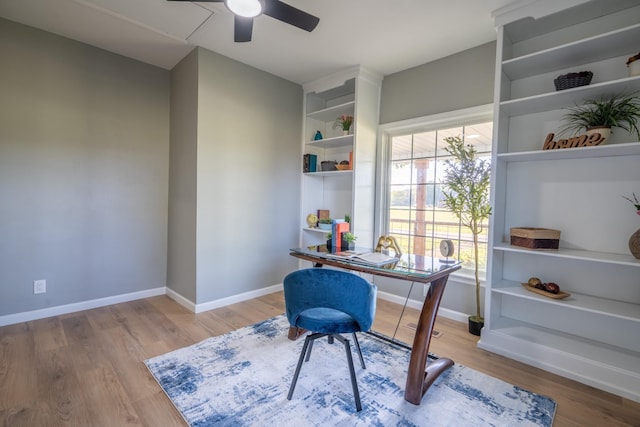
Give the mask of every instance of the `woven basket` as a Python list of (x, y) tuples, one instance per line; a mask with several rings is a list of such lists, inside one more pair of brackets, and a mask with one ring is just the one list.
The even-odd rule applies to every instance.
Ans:
[(588, 85), (590, 84), (593, 76), (593, 73), (590, 71), (585, 71), (581, 72), (575, 73), (570, 73), (563, 75), (559, 76), (554, 80), (554, 84), (557, 91), (578, 87)]

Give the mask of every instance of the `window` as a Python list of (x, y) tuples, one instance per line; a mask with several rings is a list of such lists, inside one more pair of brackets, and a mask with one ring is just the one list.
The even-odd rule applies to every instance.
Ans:
[[(387, 130), (383, 139), (386, 145), (384, 160), (385, 177), (382, 181), (386, 195), (382, 204), (381, 227), (383, 234), (394, 235), (403, 252), (439, 257), (439, 244), (443, 238), (454, 240), (456, 250), (455, 256), (463, 262), (463, 272), (472, 273), (474, 268), (473, 261), (473, 237), (468, 228), (461, 225), (457, 217), (444, 207), (443, 187), (441, 183), (446, 169), (445, 161), (451, 158), (445, 150), (446, 144), (445, 138), (459, 136), (476, 148), (479, 157), (490, 162), (492, 145), (492, 123), (485, 113), (484, 117), (474, 117), (472, 122), (462, 119), (463, 125), (456, 124), (456, 118), (430, 126), (428, 118), (394, 130)], [(483, 232), (479, 237), (480, 243), (479, 260), (481, 276), (486, 272), (487, 254), (488, 222), (483, 225)]]

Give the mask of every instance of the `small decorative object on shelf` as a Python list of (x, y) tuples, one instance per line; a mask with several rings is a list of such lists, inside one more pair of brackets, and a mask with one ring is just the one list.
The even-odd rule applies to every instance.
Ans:
[(314, 140), (316, 141), (324, 139), (323, 138), (323, 136), (319, 129), (317, 130), (314, 136)]
[(635, 133), (640, 141), (640, 131), (638, 127), (638, 120), (640, 117), (640, 98), (635, 96), (635, 92), (631, 94), (616, 94), (608, 97), (604, 96), (598, 99), (594, 99), (586, 100), (583, 104), (567, 108), (569, 112), (563, 116), (563, 120), (567, 123), (561, 132), (567, 131), (571, 131), (576, 134), (582, 132), (586, 129), (588, 134), (594, 128), (602, 128), (596, 131), (604, 137), (608, 137), (607, 132), (603, 128), (609, 128), (608, 132), (611, 132), (611, 127), (618, 127), (630, 133)]
[(335, 167), (339, 170), (349, 170), (351, 169), (348, 161), (347, 160), (343, 160)]
[(636, 76), (640, 75), (640, 52), (636, 55), (632, 56), (627, 60), (626, 64), (629, 69), (629, 76)]
[(558, 91), (578, 87), (588, 85), (590, 84), (593, 76), (593, 73), (590, 71), (583, 71), (579, 72), (574, 72), (559, 76), (554, 80), (554, 84), (557, 92)]
[(321, 164), (321, 170), (324, 171), (333, 171), (337, 170), (337, 167), (336, 167), (338, 163), (335, 161), (322, 161)]
[(318, 220), (318, 216), (315, 214), (311, 213), (307, 215), (306, 219), (307, 223), (310, 228), (316, 228), (317, 226)]
[(331, 230), (333, 221), (331, 218), (320, 218), (318, 222), (318, 227), (323, 230)]
[(565, 292), (561, 291), (559, 285), (555, 283), (551, 282), (543, 283), (539, 278), (535, 277), (531, 277), (527, 283), (522, 283), (522, 286), (527, 290), (546, 297), (556, 299), (563, 299), (571, 295)]
[[(543, 144), (543, 150), (558, 149), (581, 147), (596, 146), (604, 142), (611, 130), (607, 128), (606, 136), (603, 136), (599, 131), (595, 131), (581, 135), (572, 137), (565, 139), (559, 139), (554, 142), (555, 133), (550, 133), (548, 134)], [(599, 128), (592, 128), (593, 131)]]
[(544, 228), (528, 227), (514, 227), (510, 229), (510, 241), (511, 245), (518, 246), (530, 249), (558, 249), (559, 246), (560, 230)]
[[(634, 232), (631, 236), (628, 243), (630, 251), (636, 259), (640, 259), (640, 228)], [(624, 196), (623, 197), (634, 205), (637, 214), (640, 215), (640, 201), (637, 197), (633, 192), (632, 199), (628, 197)]]
[(317, 156), (313, 154), (305, 154), (303, 157), (303, 173), (316, 172), (317, 168)]
[(335, 128), (341, 128), (343, 131), (345, 135), (347, 135), (353, 122), (353, 116), (349, 115), (343, 115), (339, 117), (338, 117), (334, 125)]

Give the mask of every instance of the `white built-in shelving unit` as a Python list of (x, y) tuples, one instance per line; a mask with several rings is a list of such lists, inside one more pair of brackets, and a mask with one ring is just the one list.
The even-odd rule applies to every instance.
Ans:
[[(382, 77), (361, 67), (354, 67), (303, 85), (304, 99), (302, 153), (317, 155), (317, 172), (302, 173), (301, 233), (299, 242), (304, 246), (326, 242), (326, 231), (307, 227), (306, 216), (320, 209), (328, 209), (333, 219), (343, 219), (346, 213), (352, 217), (351, 228), (358, 238), (358, 245), (373, 246), (374, 223), (376, 134)], [(350, 170), (320, 171), (321, 162), (334, 160), (339, 163), (350, 158), (350, 152), (353, 163)], [(343, 135), (342, 129), (334, 126), (336, 119), (343, 115), (352, 115), (354, 119), (349, 135)], [(320, 140), (313, 139), (318, 130), (324, 137)]]
[[(621, 196), (640, 192), (640, 144), (636, 135), (616, 129), (609, 142), (601, 146), (542, 151), (542, 145), (548, 133), (559, 133), (566, 108), (591, 98), (640, 90), (640, 76), (630, 77), (625, 61), (640, 50), (640, 2), (628, 0), (539, 0), (521, 2), (497, 11), (495, 17), (498, 34), (495, 97), (493, 174), (491, 231), (484, 328), (478, 345), (483, 348), (565, 376), (636, 401), (640, 401), (640, 261), (631, 256), (627, 244), (629, 237), (640, 225), (633, 206)], [(561, 230), (560, 249), (539, 251), (509, 245), (510, 227), (551, 227)], [(557, 284), (571, 296), (564, 299), (551, 299), (528, 291), (520, 284), (535, 276)], [(560, 74), (591, 70), (594, 74), (591, 85), (560, 91), (555, 90), (553, 80)]]

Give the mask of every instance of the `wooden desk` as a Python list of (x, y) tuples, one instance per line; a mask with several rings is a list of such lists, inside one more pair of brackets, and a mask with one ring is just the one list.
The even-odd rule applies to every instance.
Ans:
[(429, 290), (423, 304), (414, 338), (409, 365), (405, 391), (405, 400), (419, 406), (423, 396), (434, 381), (439, 375), (455, 363), (449, 358), (440, 358), (427, 365), (429, 346), (440, 302), (450, 273), (461, 268), (460, 263), (443, 264), (439, 260), (415, 255), (404, 256), (394, 265), (389, 268), (370, 266), (350, 259), (333, 257), (323, 246), (311, 246), (313, 247), (291, 249), (291, 256), (312, 262), (316, 267), (326, 265), (369, 274), (403, 280), (430, 284)]

